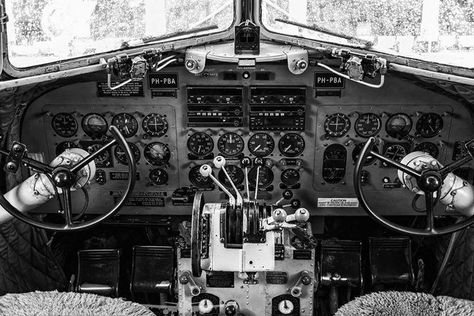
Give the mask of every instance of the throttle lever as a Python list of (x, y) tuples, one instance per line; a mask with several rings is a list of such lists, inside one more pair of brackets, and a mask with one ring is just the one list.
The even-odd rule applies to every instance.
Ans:
[(251, 161), (249, 157), (243, 157), (240, 162), (242, 167), (244, 168), (244, 173), (245, 179), (244, 177), (246, 196), (247, 200), (251, 199), (250, 198), (249, 184), (248, 173), (248, 168), (251, 164)]
[(236, 205), (238, 206), (242, 206), (243, 202), (242, 197), (239, 192), (232, 179), (225, 168), (226, 161), (224, 157), (220, 156), (218, 156), (214, 158), (213, 162), (215, 167), (222, 170), (229, 181), (236, 194)]
[(233, 207), (235, 207), (236, 203), (236, 201), (233, 195), (229, 192), (225, 186), (221, 184), (219, 180), (215, 178), (212, 174), (212, 169), (209, 165), (205, 164), (201, 166), (199, 171), (202, 176), (206, 178), (210, 177), (213, 182), (228, 196), (229, 200), (229, 204)]

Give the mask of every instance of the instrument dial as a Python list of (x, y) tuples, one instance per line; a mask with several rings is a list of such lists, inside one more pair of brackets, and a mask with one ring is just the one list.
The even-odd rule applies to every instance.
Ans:
[(398, 162), (402, 160), (402, 158), (406, 156), (407, 155), (407, 151), (405, 147), (403, 145), (399, 144), (388, 144), (385, 149), (384, 154), (386, 157)]
[(195, 187), (204, 189), (208, 189), (213, 188), (213, 182), (211, 178), (209, 177), (203, 177), (200, 172), (200, 169), (201, 165), (197, 165), (192, 168), (191, 169), (188, 176), (190, 181)]
[(223, 135), (218, 139), (217, 147), (219, 151), (223, 154), (227, 156), (235, 156), (239, 154), (243, 151), (244, 147), (244, 141), (241, 136), (235, 133), (231, 132)]
[[(129, 165), (128, 164), (125, 151), (122, 147), (117, 145), (114, 150), (114, 155), (118, 162), (125, 165)], [(139, 148), (134, 144), (132, 143), (128, 143), (129, 146), (131, 150), (134, 161), (136, 163), (139, 161), (141, 156)]]
[(391, 116), (388, 120), (386, 124), (386, 131), (389, 136), (400, 139), (408, 135), (412, 128), (413, 124), (411, 118), (406, 114), (402, 113), (398, 113)]
[[(354, 148), (352, 153), (352, 157), (355, 164), (359, 158), (359, 156), (365, 144), (366, 143), (358, 143)], [(364, 164), (366, 166), (368, 166), (375, 162), (376, 158), (376, 157), (370, 154), (368, 154), (365, 159)], [(379, 153), (377, 146), (374, 145), (372, 149), (373, 152)]]
[(93, 138), (100, 138), (106, 134), (108, 128), (108, 124), (104, 117), (100, 114), (96, 113), (89, 113), (84, 116), (81, 123), (82, 127), (82, 128), (87, 135)]
[(355, 122), (355, 130), (358, 135), (362, 137), (370, 137), (374, 136), (378, 134), (380, 130), (382, 125), (381, 120), (379, 116), (373, 113), (365, 113), (360, 115)]
[[(112, 165), (111, 153), (109, 150), (105, 150), (105, 151), (98, 155), (94, 160), (98, 168), (99, 167), (103, 167), (104, 168), (113, 166)], [(92, 143), (94, 144), (87, 145), (86, 150), (89, 154), (92, 154), (102, 148), (104, 144), (96, 143)]]
[[(226, 170), (236, 187), (242, 184), (244, 180), (244, 173), (241, 168), (235, 165), (229, 165), (225, 166)], [(230, 189), (232, 186), (228, 179), (223, 171), (224, 170), (220, 170), (218, 176), (219, 181), (225, 186)]]
[(144, 150), (144, 156), (147, 161), (152, 165), (162, 166), (163, 165), (167, 164), (171, 156), (171, 153), (169, 149), (168, 145), (165, 144), (160, 142), (154, 142), (147, 145)]
[(198, 304), (198, 309), (201, 314), (208, 314), (212, 312), (214, 308), (214, 305), (211, 300), (205, 298), (205, 299), (200, 300)]
[(125, 138), (128, 138), (133, 136), (137, 133), (138, 129), (138, 123), (134, 116), (128, 113), (122, 113), (115, 115), (112, 120), (112, 125), (116, 126), (121, 133)]
[(163, 185), (167, 183), (169, 178), (168, 173), (164, 170), (160, 168), (158, 168), (150, 170), (149, 177), (150, 180), (153, 184), (158, 185)]
[(159, 114), (153, 113), (151, 113), (144, 117), (143, 121), (142, 122), (142, 127), (143, 129), (148, 135), (156, 137), (160, 137), (164, 135), (168, 130), (168, 123), (165, 117)]
[(203, 132), (199, 132), (195, 133), (189, 137), (187, 142), (187, 146), (190, 152), (195, 155), (200, 157), (205, 156), (211, 153), (214, 147), (214, 142), (211, 136)]
[[(263, 188), (262, 189), (266, 188), (272, 184), (274, 177), (273, 171), (268, 167), (266, 166), (262, 166), (260, 167), (259, 176), (259, 188)], [(250, 185), (254, 186), (256, 181), (257, 171), (257, 166), (253, 166), (255, 167), (252, 167), (248, 174)]]
[(269, 155), (273, 152), (275, 145), (275, 143), (271, 135), (270, 135), (266, 133), (257, 133), (253, 135), (249, 138), (248, 144), (249, 152), (258, 157), (268, 156)]
[(56, 134), (62, 137), (68, 138), (74, 136), (76, 133), (78, 128), (78, 124), (76, 120), (72, 114), (68, 113), (57, 113), (52, 119), (51, 124), (53, 129)]
[(416, 151), (420, 151), (425, 152), (432, 156), (433, 158), (437, 158), (439, 155), (439, 150), (437, 145), (431, 142), (422, 142), (416, 146), (414, 150)]
[(282, 183), (286, 184), (287, 186), (291, 186), (295, 185), (299, 182), (300, 178), (300, 176), (299, 172), (295, 169), (285, 169), (281, 174), (281, 179)]
[(442, 130), (443, 126), (443, 121), (442, 117), (438, 114), (434, 113), (424, 113), (418, 120), (416, 124), (416, 129), (417, 133), (422, 137), (426, 138), (430, 138), (435, 136)]
[(293, 302), (289, 301), (291, 300), (284, 299), (278, 303), (278, 311), (282, 314), (287, 315), (285, 314), (290, 314), (294, 312), (294, 307), (295, 309)]
[(278, 144), (279, 149), (282, 154), (283, 155), (287, 157), (295, 157), (299, 155), (304, 151), (305, 147), (305, 142), (302, 136), (298, 134), (294, 133), (288, 133), (283, 136), (280, 140)]
[(56, 147), (56, 155), (60, 155), (62, 153), (67, 149), (75, 148), (79, 148), (80, 146), (75, 143), (71, 141), (66, 141), (59, 143)]
[(349, 119), (345, 114), (339, 113), (334, 113), (336, 114), (329, 115), (326, 119), (324, 125), (325, 133), (332, 137), (340, 137), (345, 135), (349, 130), (351, 126), (351, 123)]

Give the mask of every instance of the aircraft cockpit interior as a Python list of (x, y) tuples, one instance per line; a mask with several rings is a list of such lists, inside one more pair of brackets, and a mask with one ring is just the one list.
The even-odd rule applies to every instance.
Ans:
[(474, 315), (474, 74), (474, 1), (465, 0), (234, 0), (112, 0), (0, 0), (0, 315), (309, 315)]

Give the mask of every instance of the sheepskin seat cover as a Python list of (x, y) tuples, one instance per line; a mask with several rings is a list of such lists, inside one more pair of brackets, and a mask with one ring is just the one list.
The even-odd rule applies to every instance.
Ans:
[(105, 297), (93, 294), (83, 293), (65, 292), (51, 291), (45, 292), (38, 291), (29, 293), (13, 294), (8, 294), (0, 297), (0, 316), (44, 316), (48, 315), (63, 316), (108, 316), (112, 315), (117, 316), (155, 316), (150, 310), (140, 304), (127, 301), (121, 299)]
[(342, 306), (334, 316), (437, 316), (474, 315), (474, 301), (453, 298), (446, 296), (440, 296), (436, 297), (432, 295), (424, 293), (402, 292), (391, 291), (387, 292), (378, 292), (365, 295), (357, 298)]

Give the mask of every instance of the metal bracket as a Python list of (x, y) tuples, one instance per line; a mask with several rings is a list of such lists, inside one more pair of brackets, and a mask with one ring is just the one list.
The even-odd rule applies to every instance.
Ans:
[(6, 161), (6, 165), (5, 170), (8, 172), (13, 173), (17, 172), (17, 171), (21, 164), (21, 161), (25, 155), (27, 151), (27, 149), (25, 145), (21, 143), (17, 142), (13, 142), (12, 146)]
[(472, 158), (474, 159), (474, 139), (471, 140), (465, 143), (465, 147)]
[(291, 47), (289, 51), (284, 51), (287, 57), (287, 62), (289, 71), (293, 74), (295, 75), (299, 75), (305, 72), (305, 71), (308, 67), (309, 63), (308, 58), (308, 54), (307, 50), (299, 48)]
[(187, 70), (191, 73), (196, 74), (202, 73), (206, 65), (206, 60), (209, 53), (209, 52), (206, 48), (202, 49), (197, 48), (199, 49), (190, 49), (186, 50), (185, 61), (185, 66)]

